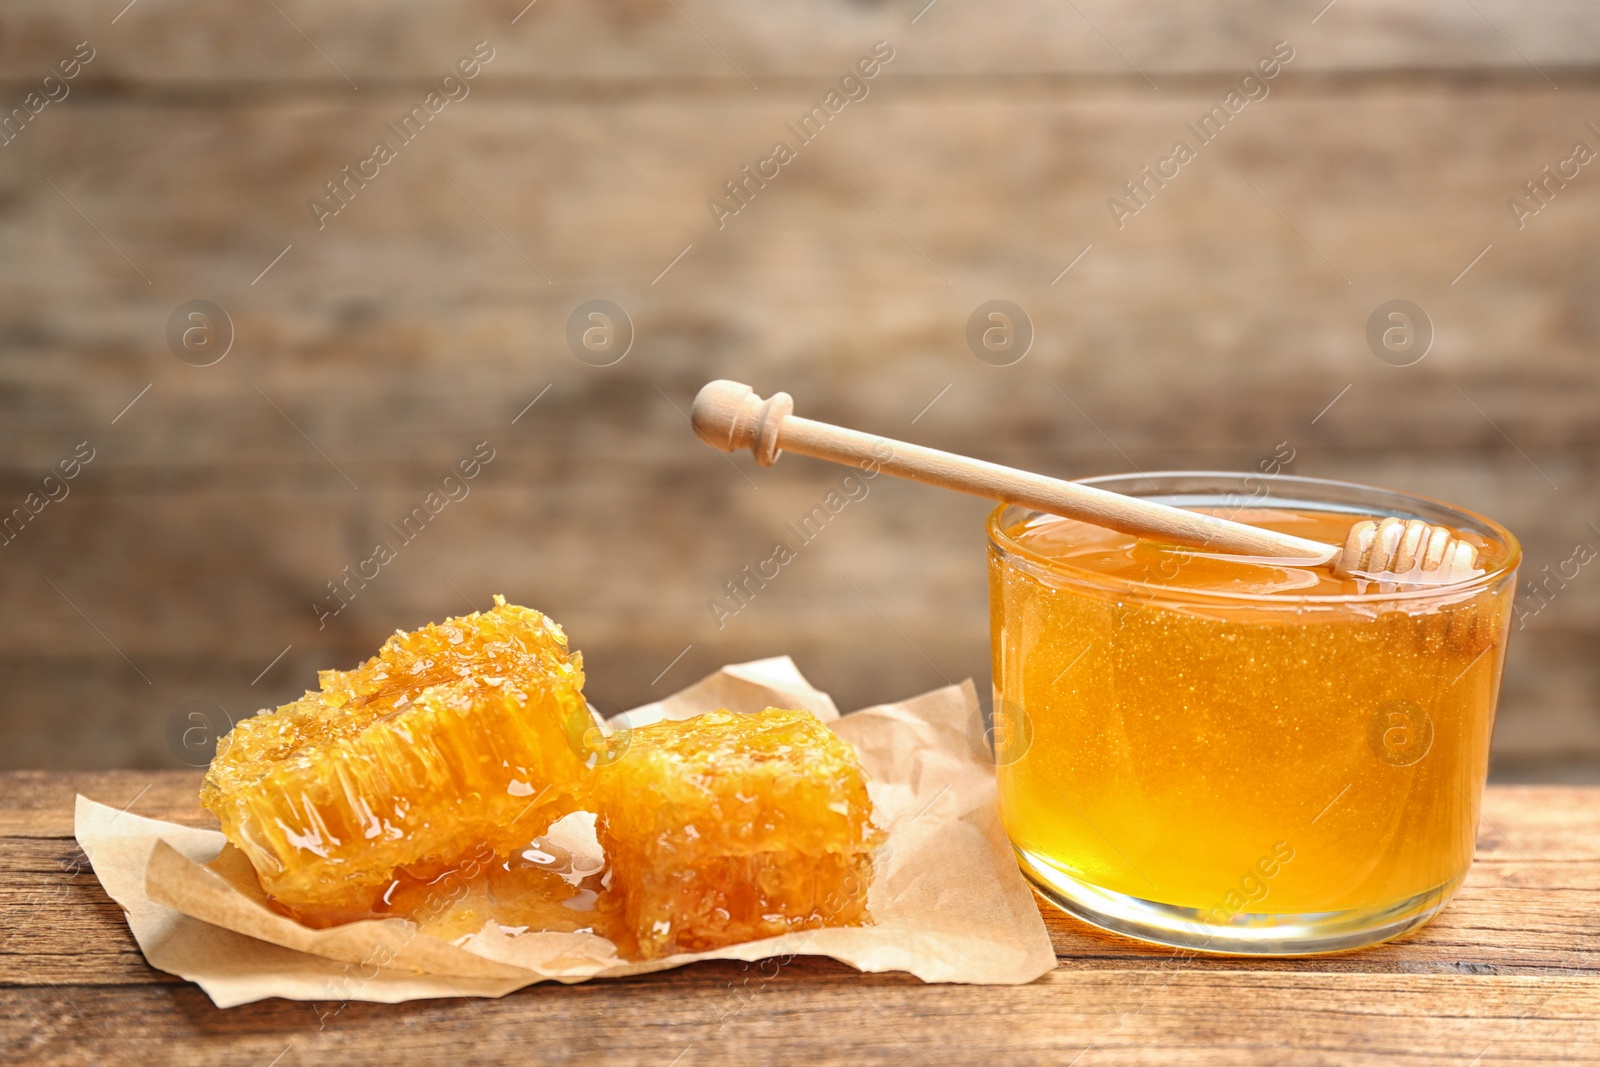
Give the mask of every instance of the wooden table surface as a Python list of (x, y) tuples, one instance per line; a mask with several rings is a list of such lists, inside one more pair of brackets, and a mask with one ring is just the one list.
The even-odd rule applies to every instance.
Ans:
[(291, 1067), (302, 1063), (639, 1064), (895, 1063), (1222, 1064), (1248, 1063), (1474, 1065), (1535, 1061), (1600, 1064), (1600, 788), (1493, 786), (1486, 795), (1476, 863), (1461, 893), (1432, 925), (1400, 942), (1337, 958), (1266, 962), (1188, 957), (1112, 937), (1045, 910), (1059, 962), (1056, 971), (1022, 988), (927, 985), (903, 975), (861, 975), (831, 961), (801, 958), (780, 967), (717, 962), (632, 979), (531, 987), (503, 998), (337, 1006), (275, 1000), (219, 1011), (195, 986), (150, 968), (71, 837), (75, 792), (149, 816), (198, 826), (211, 821), (194, 801), (199, 772), (20, 772), (0, 776), (0, 1061), (24, 1063), (228, 1064)]

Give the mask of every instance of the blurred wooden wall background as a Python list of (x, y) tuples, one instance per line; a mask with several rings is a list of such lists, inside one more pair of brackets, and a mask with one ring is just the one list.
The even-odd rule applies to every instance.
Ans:
[[(352, 665), (392, 630), (487, 604), (497, 591), (553, 614), (585, 653), (596, 702), (629, 707), (732, 661), (787, 652), (846, 709), (988, 672), (982, 504), (879, 480), (720, 629), (707, 603), (837, 485), (842, 471), (792, 456), (768, 471), (718, 456), (693, 439), (683, 415), (699, 384), (720, 375), (793, 392), (803, 413), (1072, 477), (1139, 468), (1252, 468), (1288, 441), (1295, 471), (1442, 496), (1503, 520), (1524, 538), (1530, 576), (1599, 544), (1600, 162), (1580, 167), (1520, 229), (1506, 203), (1584, 142), (1600, 151), (1600, 19), (1592, 2), (1220, 3), (610, 0), (214, 4), (178, 0), (19, 0), (0, 8), (0, 103), (10, 115), (85, 40), (95, 56), (0, 149), (0, 511), (18, 506), (83, 441), (95, 458), (0, 551), (0, 765), (45, 767), (176, 766), (168, 728), (186, 701), (210, 700), (236, 717), (295, 696), (321, 667)], [(1600, 780), (1600, 566), (1578, 570), (1514, 636), (1495, 751), (1501, 779)], [(1294, 52), (1279, 77), (1119, 230), (1106, 205), (1283, 40)], [(758, 160), (881, 40), (893, 61), (720, 230), (707, 203)], [(481, 41), (494, 56), (322, 229), (309, 206)], [(482, 441), (495, 458), (322, 629), (313, 605)], [(225, 359), (204, 368), (176, 358), (166, 335), (175, 308), (201, 298), (225, 308), (236, 336)], [(995, 367), (968, 350), (967, 318), (991, 298), (1021, 305), (1036, 333), (1025, 359)], [(568, 350), (568, 316), (594, 298), (624, 307), (636, 334), (625, 359), (595, 367)], [(1367, 318), (1393, 298), (1422, 306), (1436, 335), (1420, 363), (1390, 366), (1368, 349)]]

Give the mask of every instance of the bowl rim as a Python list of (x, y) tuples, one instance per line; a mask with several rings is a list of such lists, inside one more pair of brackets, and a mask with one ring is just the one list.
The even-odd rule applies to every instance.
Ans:
[[(1441, 513), (1455, 526), (1498, 541), (1507, 549), (1504, 559), (1482, 575), (1453, 584), (1351, 594), (1306, 595), (1232, 592), (1193, 589), (1167, 583), (1112, 578), (1086, 568), (1068, 565), (1025, 547), (1005, 532), (1014, 522), (1001, 522), (1006, 513), (1017, 512), (1019, 518), (1051, 514), (1017, 504), (1000, 504), (990, 512), (985, 524), (991, 552), (1012, 563), (1028, 563), (1027, 569), (1039, 576), (1101, 591), (1138, 593), (1154, 599), (1178, 602), (1231, 603), (1280, 608), (1295, 605), (1375, 604), (1445, 598), (1452, 602), (1470, 597), (1514, 576), (1523, 558), (1520, 542), (1506, 527), (1478, 513), (1431, 497), (1359, 483), (1280, 473), (1273, 475), (1248, 471), (1200, 470), (1165, 470), (1102, 475), (1072, 480), (1080, 484), (1116, 490), (1116, 485), (1180, 479), (1230, 480), (1244, 486), (1251, 479), (1268, 485), (1267, 494), (1250, 499), (1250, 507), (1316, 506), (1319, 502), (1314, 490), (1320, 487), (1401, 499)], [(1138, 495), (1148, 498), (1223, 495), (1220, 489), (1208, 494), (1195, 490), (1184, 492), (1170, 490)], [(1298, 486), (1310, 491), (1274, 501), (1273, 488), (1279, 485)], [(1350, 506), (1325, 500), (1329, 510), (1348, 510)]]

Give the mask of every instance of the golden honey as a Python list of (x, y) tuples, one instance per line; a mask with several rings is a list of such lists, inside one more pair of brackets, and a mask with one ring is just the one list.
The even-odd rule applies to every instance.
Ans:
[(884, 836), (871, 822), (872, 806), (855, 750), (808, 711), (769, 708), (757, 714), (710, 713), (682, 721), (665, 721), (632, 731), (624, 757), (599, 769), (595, 787), (598, 837), (612, 863), (611, 894), (601, 907), (619, 911), (624, 925), (624, 952), (645, 958), (700, 951), (800, 930), (866, 923), (873, 850)]
[[(1293, 953), (1353, 947), (1398, 934), (1430, 917), (1459, 884), (1471, 862), (1519, 551), (1508, 533), (1464, 513), (1422, 513), (1479, 545), (1483, 578), (1454, 587), (1403, 590), (1293, 566), (1219, 559), (1050, 516), (1000, 508), (992, 519), (990, 564), (997, 769), (1003, 821), (1026, 872), (1045, 895), (1093, 922), (1141, 937), (1210, 951)], [(1315, 507), (1320, 482), (1285, 478), (1299, 500), (1279, 507), (1218, 492), (1175, 494), (1196, 509), (1336, 545), (1360, 518), (1403, 513), (1388, 495), (1363, 501), (1353, 486), (1322, 489), (1337, 499)]]
[(202, 788), (201, 803), (218, 816), (225, 834), (250, 859), (266, 892), (288, 910), (324, 925), (383, 912), (397, 888), (428, 883), (458, 869), (460, 858), (482, 845), (502, 859), (525, 847), (555, 819), (579, 808), (588, 774), (583, 753), (571, 743), (574, 732), (593, 724), (581, 694), (582, 666), (557, 623), (497, 596), (494, 609), (393, 635), (374, 657), (351, 671), (321, 671), (320, 688), (289, 704), (241, 721), (220, 746)]
[[(274, 906), (309, 926), (325, 927), (368, 918), (407, 918), (428, 934), (451, 941), (494, 924), (509, 931), (591, 932), (608, 938), (630, 959), (701, 950), (818, 926), (864, 924), (873, 850), (882, 840), (855, 751), (807, 711), (768, 709), (752, 716), (718, 712), (606, 738), (583, 701), (581, 660), (553, 620), (496, 596), (494, 609), (393, 635), (372, 659), (349, 671), (323, 671), (317, 692), (239, 723), (213, 761), (200, 794)], [(582, 860), (543, 834), (566, 816), (592, 819), (606, 855)]]

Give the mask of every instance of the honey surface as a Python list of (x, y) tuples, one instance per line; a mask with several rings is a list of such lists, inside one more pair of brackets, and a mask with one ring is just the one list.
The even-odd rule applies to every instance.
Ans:
[[(1476, 592), (1374, 604), (1316, 603), (1305, 598), (1372, 591), (1319, 570), (1209, 559), (1063, 519), (1045, 518), (1006, 533), (1041, 560), (1015, 567), (991, 551), (990, 570), (1001, 810), (1011, 840), (1034, 862), (1115, 892), (1205, 912), (1215, 922), (1246, 913), (1330, 911), (1386, 904), (1445, 885), (1462, 876), (1471, 859), (1512, 591), (1507, 579)], [(1226, 516), (1337, 544), (1358, 515), (1259, 509)], [(1258, 596), (1248, 605), (1218, 597), (1173, 601), (1177, 589)], [(1495, 566), (1497, 546), (1483, 544), (1484, 566)], [(1141, 585), (1106, 589), (1111, 578)]]

